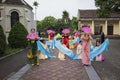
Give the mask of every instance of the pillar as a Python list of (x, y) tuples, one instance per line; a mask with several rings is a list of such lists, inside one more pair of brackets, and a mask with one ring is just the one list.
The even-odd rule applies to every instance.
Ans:
[(120, 34), (120, 19), (119, 21), (119, 36)]
[(105, 24), (105, 28), (104, 32), (107, 36), (107, 33), (108, 21), (106, 19)]
[(94, 24), (94, 20), (92, 20), (92, 27), (91, 25), (92, 34), (94, 34), (94, 26), (95, 28)]

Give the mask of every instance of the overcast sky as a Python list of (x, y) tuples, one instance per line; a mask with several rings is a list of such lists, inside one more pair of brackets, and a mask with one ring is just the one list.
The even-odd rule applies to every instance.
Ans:
[[(45, 18), (43, 17), (50, 16), (54, 16), (56, 18), (62, 18), (62, 12), (65, 10), (69, 12), (69, 15), (71, 19), (73, 15), (74, 16), (77, 17), (78, 8), (79, 9), (96, 9), (94, 0), (37, 0), (39, 4), (39, 7), (37, 9), (37, 20), (41, 20)], [(24, 0), (33, 7), (33, 4), (34, 0)], [(33, 11), (34, 13), (34, 10)]]

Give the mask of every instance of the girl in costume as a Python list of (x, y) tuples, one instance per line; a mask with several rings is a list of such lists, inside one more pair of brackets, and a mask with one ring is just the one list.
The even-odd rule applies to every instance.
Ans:
[[(58, 57), (60, 60), (65, 60), (65, 54), (60, 51), (59, 50)], [(64, 43), (63, 46), (66, 46)]]
[(48, 40), (52, 40), (54, 38), (55, 32), (52, 30), (47, 30), (48, 36)]
[(63, 37), (63, 41), (62, 39), (64, 45), (68, 48), (69, 48), (69, 34), (67, 33), (65, 33), (61, 36)]
[(38, 36), (35, 32), (35, 29), (33, 27), (31, 30), (31, 34), (30, 32), (27, 36), (29, 47), (29, 51), (28, 55), (27, 55), (29, 59), (31, 64), (34, 65), (39, 65), (38, 53), (37, 48), (37, 43), (36, 42), (38, 38)]
[(75, 43), (75, 47), (77, 47), (79, 43), (80, 39), (80, 34), (77, 30), (75, 33), (75, 37), (73, 38), (77, 38), (77, 41)]
[[(100, 55), (96, 56), (94, 60), (97, 61), (104, 61), (104, 56), (102, 54), (98, 54)], [(100, 39), (96, 39), (96, 47), (94, 48), (98, 48), (100, 44)]]
[(80, 41), (77, 47), (76, 53), (79, 54), (81, 55), (77, 58), (79, 59), (82, 59), (82, 54), (81, 54), (82, 50), (82, 42)]
[(66, 28), (62, 30), (63, 36), (62, 34), (63, 41), (62, 39), (63, 42), (61, 43), (65, 44), (68, 49), (69, 47), (69, 37), (70, 29)]
[(55, 33), (53, 32), (51, 32), (50, 35), (50, 39), (51, 41), (54, 37)]
[[(40, 55), (40, 59), (47, 59), (48, 58), (47, 55), (46, 55), (41, 52)], [(42, 40), (42, 46), (47, 50), (48, 50), (48, 46), (45, 44), (45, 40)]]
[[(65, 60), (65, 54), (63, 54), (59, 49), (58, 58), (58, 59), (63, 60)], [(57, 41), (60, 41), (61, 43), (62, 36), (58, 33), (55, 37)], [(63, 46), (65, 46), (64, 43)]]
[(90, 39), (91, 39), (90, 35), (86, 32), (82, 35), (81, 40), (82, 38), (82, 64), (86, 66), (87, 66), (91, 64), (90, 57)]
[[(69, 36), (69, 42), (72, 42), (73, 41), (73, 37), (71, 36)], [(73, 49), (74, 48), (74, 44), (68, 46), (70, 47), (68, 48)]]

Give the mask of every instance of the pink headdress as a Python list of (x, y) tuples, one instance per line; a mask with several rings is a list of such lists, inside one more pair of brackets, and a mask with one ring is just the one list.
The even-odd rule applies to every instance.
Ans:
[(90, 34), (91, 32), (91, 30), (89, 26), (84, 26), (86, 27), (82, 27), (82, 31), (87, 33)]
[(66, 28), (62, 30), (62, 33), (70, 33), (70, 29)]
[(46, 31), (48, 34), (53, 33), (55, 34), (55, 31), (51, 30), (48, 30)]

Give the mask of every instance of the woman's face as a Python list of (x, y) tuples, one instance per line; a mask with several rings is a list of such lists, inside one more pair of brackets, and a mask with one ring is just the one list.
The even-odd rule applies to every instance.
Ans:
[(97, 46), (101, 45), (99, 44), (101, 43), (97, 42)]
[(35, 29), (31, 29), (31, 33), (35, 33)]

